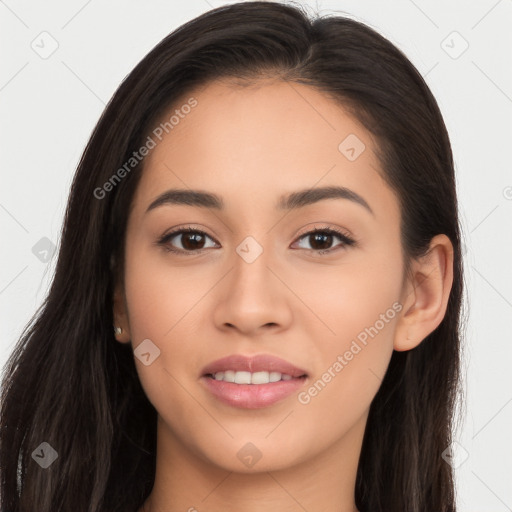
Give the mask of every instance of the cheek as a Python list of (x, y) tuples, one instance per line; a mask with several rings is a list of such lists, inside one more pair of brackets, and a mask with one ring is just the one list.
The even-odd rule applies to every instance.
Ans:
[(150, 248), (137, 250), (128, 248), (126, 261), (125, 286), (132, 339), (135, 345), (147, 337), (157, 342), (173, 338), (180, 325), (190, 322), (189, 315), (210, 287), (207, 273), (203, 270), (193, 270), (189, 265), (188, 269), (170, 263), (171, 259), (163, 249)]
[(402, 285), (402, 265), (399, 253), (394, 251), (383, 257), (383, 251), (368, 251), (348, 254), (347, 259), (336, 265), (329, 265), (305, 268), (293, 275), (289, 274), (285, 277), (293, 284), (294, 293), (301, 298), (309, 310), (306, 317), (310, 320), (303, 325), (310, 331), (309, 339), (318, 343), (324, 339), (327, 346), (341, 349), (346, 343), (377, 322), (379, 330), (383, 330), (381, 315), (390, 310), (385, 320), (386, 332), (381, 338), (389, 337), (388, 320), (392, 320), (397, 316), (393, 304), (400, 298)]
[(304, 327), (308, 332), (308, 338), (315, 341), (318, 360), (315, 366), (318, 370), (311, 380), (311, 385), (297, 399), (311, 417), (328, 410), (330, 415), (336, 418), (337, 425), (347, 421), (347, 426), (367, 409), (379, 388), (392, 355), (395, 329), (399, 313), (402, 307), (398, 300), (400, 296), (402, 272), (401, 260), (398, 252), (385, 258), (371, 255), (362, 256), (358, 263), (329, 269), (303, 281), (301, 295), (307, 297), (307, 304), (319, 320), (304, 323)]
[(172, 267), (164, 252), (155, 249), (139, 250), (135, 248), (137, 244), (133, 244), (134, 250), (128, 248), (125, 271), (125, 288), (132, 344), (135, 351), (142, 340), (150, 340), (155, 347), (155, 351), (158, 355), (151, 364), (146, 366), (136, 359), (136, 364), (140, 379), (150, 399), (155, 391), (168, 389), (173, 386), (173, 377), (179, 380), (186, 370), (183, 361), (193, 364), (197, 356), (191, 339), (198, 339), (198, 334), (193, 332), (198, 323), (198, 305), (202, 296), (211, 288), (206, 276), (196, 275), (191, 279), (190, 272), (180, 271), (180, 267)]

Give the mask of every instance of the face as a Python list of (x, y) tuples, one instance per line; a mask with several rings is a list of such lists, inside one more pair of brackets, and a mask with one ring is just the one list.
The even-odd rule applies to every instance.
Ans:
[[(369, 407), (380, 385), (390, 359), (404, 291), (402, 287), (404, 265), (400, 241), (400, 216), (398, 199), (379, 174), (381, 170), (370, 133), (333, 100), (305, 85), (271, 81), (243, 88), (218, 81), (191, 93), (198, 103), (160, 138), (145, 160), (145, 166), (127, 224), (123, 297), (128, 339), (144, 356), (134, 358), (142, 385), (159, 416), (159, 432), (170, 449), (179, 447), (218, 467), (237, 472), (252, 471), (249, 458), (259, 458), (255, 470), (281, 469), (304, 463), (329, 450), (352, 450), (356, 433), (362, 435)], [(216, 194), (223, 206), (181, 204), (177, 195), (162, 195), (172, 189)], [(284, 206), (289, 195), (307, 188), (340, 187), (341, 195), (310, 197)], [(218, 365), (208, 368), (214, 361), (231, 356), (243, 356)]]

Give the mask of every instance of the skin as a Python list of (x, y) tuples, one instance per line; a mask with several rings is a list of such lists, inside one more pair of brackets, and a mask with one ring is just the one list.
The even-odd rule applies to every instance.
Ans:
[[(445, 313), (452, 281), (453, 251), (449, 238), (441, 234), (432, 239), (430, 255), (412, 262), (412, 275), (406, 277), (400, 239), (400, 211), (397, 197), (381, 177), (382, 170), (374, 152), (377, 147), (369, 132), (329, 97), (305, 85), (266, 79), (244, 89), (226, 81), (211, 83), (193, 92), (199, 104), (148, 154), (130, 214), (126, 234), (124, 283), (119, 283), (114, 294), (114, 319), (123, 330), (116, 340), (136, 346), (148, 338), (160, 349), (160, 356), (147, 366), (134, 358), (142, 386), (158, 413), (156, 479), (144, 509), (153, 512), (196, 511), (296, 511), (355, 512), (355, 477), (369, 408), (385, 373), (393, 350), (411, 350), (439, 325)], [(273, 354), (307, 370), (309, 377), (301, 392), (320, 379), (365, 327), (372, 326), (396, 301), (403, 307), (308, 404), (300, 404), (296, 393), (272, 406), (251, 411), (220, 403), (200, 382), (201, 369), (208, 363), (230, 354)], [(328, 199), (287, 213), (274, 206), (281, 195), (303, 188), (342, 185), (364, 197), (374, 213), (347, 199)], [(145, 213), (152, 201), (169, 188), (198, 189), (223, 196), (225, 211), (183, 205), (163, 205)], [(207, 232), (204, 252), (192, 256), (173, 254), (155, 243), (166, 231), (184, 225)], [(347, 247), (335, 236), (323, 246), (334, 250), (324, 256), (312, 250), (316, 241), (302, 233), (328, 226), (341, 229), (358, 242)], [(349, 161), (337, 148), (348, 134), (355, 134), (367, 147), (355, 161)], [(263, 253), (249, 265), (235, 250), (250, 235), (263, 247)], [(236, 453), (249, 442), (256, 446), (262, 458), (252, 467), (246, 467)], [(194, 247), (183, 234), (167, 242), (177, 248)]]

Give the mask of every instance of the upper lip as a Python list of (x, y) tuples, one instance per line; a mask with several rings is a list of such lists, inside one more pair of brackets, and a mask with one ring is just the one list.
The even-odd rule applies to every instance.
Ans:
[(261, 372), (259, 371), (278, 372), (295, 377), (300, 377), (307, 374), (306, 371), (278, 357), (266, 354), (251, 356), (246, 356), (239, 354), (235, 354), (217, 360), (212, 362), (203, 368), (202, 372), (202, 376), (228, 370), (236, 371)]

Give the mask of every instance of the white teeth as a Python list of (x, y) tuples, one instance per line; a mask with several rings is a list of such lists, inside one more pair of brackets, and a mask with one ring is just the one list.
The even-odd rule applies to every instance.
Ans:
[(292, 376), (278, 372), (272, 372), (262, 371), (253, 373), (246, 371), (237, 371), (227, 370), (223, 372), (217, 372), (213, 375), (215, 380), (229, 382), (239, 384), (266, 384), (283, 380), (291, 380)]
[(251, 383), (254, 384), (265, 384), (270, 382), (269, 377), (269, 372), (263, 371), (259, 372), (256, 372), (252, 374), (251, 379)]
[(223, 380), (227, 382), (234, 382), (235, 380), (235, 373), (234, 371), (228, 370), (229, 371), (225, 371), (224, 374), (223, 378), (220, 380)]
[(280, 372), (270, 372), (269, 375), (269, 381), (272, 382), (280, 381), (282, 376)]
[(251, 382), (251, 374), (250, 372), (242, 371), (237, 371), (239, 372), (235, 372), (235, 378), (234, 382), (238, 384), (250, 384)]

